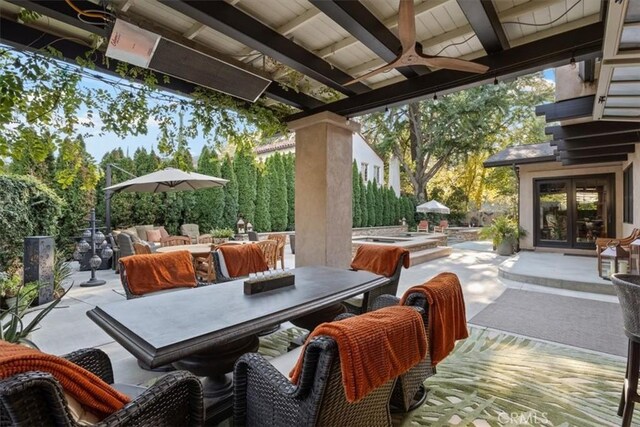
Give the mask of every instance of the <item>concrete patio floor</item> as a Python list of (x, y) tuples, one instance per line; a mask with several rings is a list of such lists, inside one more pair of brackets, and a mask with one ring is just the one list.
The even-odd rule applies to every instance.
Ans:
[[(514, 281), (500, 277), (500, 266), (517, 266), (521, 269), (540, 270), (547, 273), (572, 271), (574, 275), (589, 277), (584, 271), (570, 269), (575, 267), (575, 257), (564, 257), (554, 254), (555, 266), (546, 265), (541, 269), (539, 263), (541, 259), (551, 262), (543, 254), (523, 253), (510, 257), (499, 256), (491, 250), (491, 242), (466, 242), (454, 245), (452, 254), (448, 257), (420, 264), (402, 272), (398, 295), (413, 285), (422, 283), (440, 272), (449, 271), (455, 273), (460, 277), (466, 301), (467, 319), (470, 319), (492, 303), (508, 288), (555, 294), (617, 303), (616, 296), (582, 292)], [(116, 382), (141, 384), (160, 374), (141, 370), (133, 357), (87, 317), (86, 312), (98, 305), (125, 300), (119, 278), (112, 270), (97, 272), (98, 277), (107, 281), (107, 285), (91, 288), (81, 288), (79, 283), (89, 278), (90, 273), (76, 271), (72, 277), (75, 284), (58, 308), (48, 315), (41, 324), (41, 328), (33, 333), (33, 340), (43, 351), (55, 354), (64, 354), (81, 348), (92, 347), (100, 348), (108, 354), (113, 362)], [(286, 247), (285, 267), (294, 267), (295, 258)], [(585, 266), (588, 261), (594, 266), (594, 259), (585, 258)]]

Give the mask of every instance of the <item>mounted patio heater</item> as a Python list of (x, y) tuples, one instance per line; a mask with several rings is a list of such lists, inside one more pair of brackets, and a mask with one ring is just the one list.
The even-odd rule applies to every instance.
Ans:
[(140, 67), (150, 69), (204, 87), (209, 88), (254, 103), (262, 94), (270, 84), (270, 80), (229, 63), (180, 44), (127, 22), (120, 19), (116, 19), (109, 41), (105, 56), (115, 59)]

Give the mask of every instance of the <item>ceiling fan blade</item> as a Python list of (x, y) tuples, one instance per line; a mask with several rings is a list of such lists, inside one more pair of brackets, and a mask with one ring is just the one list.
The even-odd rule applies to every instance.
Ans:
[(344, 84), (346, 85), (350, 85), (363, 80), (381, 73), (387, 72), (395, 68), (395, 66), (397, 59), (391, 63), (384, 65), (354, 79)]
[(414, 48), (416, 41), (416, 33), (414, 7), (414, 0), (400, 0), (398, 14), (398, 33), (402, 48), (402, 52), (404, 53)]
[(458, 58), (444, 57), (436, 57), (423, 55), (419, 55), (419, 60), (416, 61), (416, 65), (425, 65), (429, 67), (433, 67), (481, 74), (487, 72), (490, 68), (487, 66)]

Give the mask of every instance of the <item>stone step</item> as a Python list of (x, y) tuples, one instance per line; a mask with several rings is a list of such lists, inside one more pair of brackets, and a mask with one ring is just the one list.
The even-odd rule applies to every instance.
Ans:
[(452, 252), (453, 249), (451, 247), (443, 246), (438, 246), (440, 247), (431, 248), (415, 252), (411, 252), (410, 256), (411, 260), (411, 266), (413, 266), (427, 262), (435, 259), (449, 256)]

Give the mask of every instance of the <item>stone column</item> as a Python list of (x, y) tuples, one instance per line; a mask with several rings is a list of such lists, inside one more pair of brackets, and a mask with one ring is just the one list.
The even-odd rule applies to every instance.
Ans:
[(55, 243), (53, 237), (43, 236), (33, 236), (24, 238), (24, 283), (39, 282), (39, 291), (37, 301), (38, 305), (52, 301), (54, 296), (54, 283), (53, 270), (55, 251)]
[(321, 265), (348, 269), (351, 259), (352, 211), (352, 134), (359, 131), (359, 124), (330, 112), (323, 112), (312, 116), (290, 122), (288, 128), (296, 132), (295, 212), (296, 242), (296, 267), (312, 265)]

